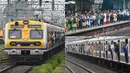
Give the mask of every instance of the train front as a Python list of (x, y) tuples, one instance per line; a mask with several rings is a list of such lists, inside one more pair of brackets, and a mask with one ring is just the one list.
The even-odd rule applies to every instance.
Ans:
[(46, 35), (43, 33), (46, 33), (46, 25), (43, 23), (38, 21), (34, 21), (24, 20), (23, 21), (11, 22), (7, 23), (5, 29), (5, 51), (8, 52), (9, 58), (19, 62), (20, 60), (20, 62), (27, 61), (35, 61), (35, 60), (37, 61), (38, 59), (42, 59), (42, 55), (43, 55), (46, 48), (46, 42), (48, 42), (44, 39), (46, 39)]

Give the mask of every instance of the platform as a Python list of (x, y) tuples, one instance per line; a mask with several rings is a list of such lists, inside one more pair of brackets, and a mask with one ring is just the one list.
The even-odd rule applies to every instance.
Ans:
[(119, 21), (121, 22), (111, 23), (113, 24), (108, 24), (100, 26), (89, 28), (85, 28), (77, 30), (75, 31), (77, 32), (75, 32), (70, 31), (64, 34), (67, 36), (81, 33), (95, 30), (108, 27), (119, 25), (127, 23), (129, 23), (130, 21)]

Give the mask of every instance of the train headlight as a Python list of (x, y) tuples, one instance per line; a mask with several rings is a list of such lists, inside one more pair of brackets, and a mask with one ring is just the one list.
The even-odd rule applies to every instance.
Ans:
[(17, 46), (19, 49), (21, 45), (19, 44), (17, 44)]
[(40, 42), (36, 42), (35, 45), (36, 46), (40, 46), (42, 44)]
[(17, 46), (17, 43), (15, 42), (11, 42), (10, 45), (13, 46)]
[(29, 46), (32, 48), (34, 48), (34, 45), (32, 44)]
[(36, 50), (31, 50), (30, 53), (30, 55), (43, 55), (44, 51), (45, 50), (41, 50), (35, 49)]
[(29, 22), (28, 20), (24, 20), (23, 23), (24, 24), (26, 25), (27, 24), (28, 26)]

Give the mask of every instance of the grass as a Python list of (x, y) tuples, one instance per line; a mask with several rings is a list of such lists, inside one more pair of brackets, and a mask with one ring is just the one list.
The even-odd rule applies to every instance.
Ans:
[(0, 60), (3, 59), (7, 58), (8, 55), (7, 54), (4, 50), (4, 44), (1, 44), (0, 47)]
[(65, 63), (65, 56), (64, 52), (61, 52), (57, 54), (52, 57), (48, 60), (47, 64), (43, 64), (40, 66), (34, 67), (30, 73), (64, 73), (64, 68), (63, 67)]

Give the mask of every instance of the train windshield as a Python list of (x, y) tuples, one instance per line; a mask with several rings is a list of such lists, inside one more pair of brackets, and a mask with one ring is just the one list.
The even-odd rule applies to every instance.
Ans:
[(30, 38), (33, 39), (42, 39), (43, 37), (43, 31), (41, 30), (31, 30), (30, 33)]
[(21, 30), (9, 30), (9, 38), (14, 39), (20, 39), (21, 37)]

